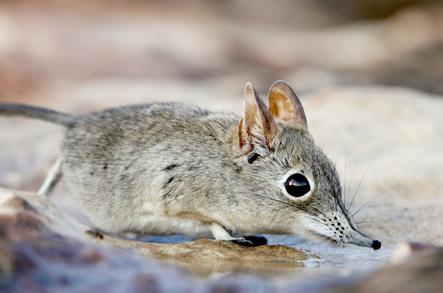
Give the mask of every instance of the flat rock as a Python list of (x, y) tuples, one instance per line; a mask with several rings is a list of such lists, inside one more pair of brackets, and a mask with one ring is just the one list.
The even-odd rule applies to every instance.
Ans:
[(306, 253), (283, 246), (265, 246), (252, 249), (238, 246), (231, 243), (202, 240), (181, 244), (154, 244), (123, 240), (92, 233), (84, 233), (88, 228), (65, 214), (45, 198), (32, 194), (0, 189), (0, 291), (15, 292), (47, 292), (100, 290), (106, 292), (138, 292), (142, 291), (169, 292), (173, 291), (216, 292), (224, 291), (235, 292), (273, 292), (278, 289), (284, 292), (302, 291), (319, 292), (441, 292), (443, 285), (441, 278), (443, 271), (443, 248), (424, 244), (408, 243), (399, 246), (392, 264), (386, 266), (372, 273), (351, 278), (345, 277), (330, 279), (308, 279), (303, 282), (293, 282), (277, 283), (257, 275), (233, 274), (211, 279), (202, 280), (181, 269), (157, 261), (152, 256), (189, 267), (196, 267), (202, 272), (216, 271), (221, 272), (236, 266), (236, 270), (251, 272), (252, 263), (268, 270), (295, 268), (301, 260), (314, 257)]
[[(183, 280), (182, 286), (193, 283), (193, 276), (183, 272), (191, 270), (201, 275), (217, 272), (273, 272), (293, 270), (303, 265), (303, 261), (317, 258), (307, 252), (279, 245), (248, 248), (225, 241), (201, 240), (177, 244), (160, 244), (132, 241), (91, 232), (90, 228), (67, 215), (46, 198), (30, 193), (15, 192), (8, 190), (0, 189), (0, 287), (18, 289), (53, 289), (63, 287), (74, 289), (82, 286), (88, 288), (104, 281), (110, 289), (116, 281), (112, 279), (116, 273), (122, 273), (130, 266), (134, 266), (129, 272), (125, 272), (125, 284), (119, 284), (120, 288), (132, 288), (134, 279), (138, 281), (144, 289), (158, 283), (158, 274), (179, 274)], [(100, 271), (100, 280), (93, 280), (87, 275), (96, 270)], [(179, 266), (174, 268), (160, 263), (154, 259), (160, 259)], [(45, 278), (41, 283), (34, 281), (40, 277)], [(155, 269), (156, 275), (145, 274)], [(79, 284), (70, 284), (75, 280), (81, 280)], [(181, 267), (189, 270), (177, 269)]]

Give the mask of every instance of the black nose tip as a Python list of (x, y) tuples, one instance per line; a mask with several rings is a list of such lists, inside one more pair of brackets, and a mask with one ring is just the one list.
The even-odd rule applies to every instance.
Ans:
[(375, 250), (377, 250), (381, 248), (381, 242), (378, 240), (373, 240), (372, 243), (371, 247)]

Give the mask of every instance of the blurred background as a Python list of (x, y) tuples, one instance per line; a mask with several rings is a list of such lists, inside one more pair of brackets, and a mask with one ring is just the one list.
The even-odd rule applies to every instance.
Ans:
[[(294, 83), (300, 94), (336, 85), (378, 84), (409, 87), (432, 93), (443, 93), (443, 2), (436, 0), (284, 0), (279, 1), (253, 0), (219, 1), (213, 0), (167, 1), (129, 0), (0, 0), (0, 101), (14, 100), (43, 103), (57, 107), (68, 100), (79, 107), (91, 107), (76, 99), (100, 99), (93, 103), (101, 104), (103, 100), (137, 98), (144, 96), (168, 97), (178, 99), (183, 87), (194, 87), (196, 99), (200, 97), (200, 89), (211, 89), (215, 96), (237, 98), (245, 81), (251, 80), (260, 91), (265, 91), (273, 80), (282, 78)], [(212, 96), (205, 93), (205, 100)]]

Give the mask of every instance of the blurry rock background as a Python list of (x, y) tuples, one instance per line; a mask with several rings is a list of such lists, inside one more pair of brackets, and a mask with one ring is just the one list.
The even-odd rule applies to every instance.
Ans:
[[(43, 95), (52, 106), (56, 100), (63, 104), (64, 99), (82, 96), (112, 98), (102, 87), (116, 95), (128, 86), (132, 91), (125, 97), (150, 93), (149, 84), (169, 83), (165, 90), (174, 82), (184, 85), (219, 87), (225, 91), (239, 93), (238, 87), (246, 80), (254, 81), (260, 90), (265, 90), (270, 82), (278, 78), (284, 78), (293, 81), (301, 93), (333, 85), (380, 84), (410, 87), (434, 93), (443, 93), (442, 78), (443, 6), (440, 1), (422, 0), (357, 0), (334, 1), (320, 0), (283, 0), (276, 2), (247, 0), (231, 1), (191, 1), (95, 0), (91, 1), (47, 0), (2, 0), (0, 4), (0, 99), (5, 100), (22, 99), (26, 100), (38, 95), (38, 91), (50, 91)], [(169, 93), (157, 91), (156, 96), (164, 96)]]
[[(328, 248), (288, 237), (271, 237), (271, 242), (312, 249), (330, 264), (339, 265), (341, 274), (349, 274), (349, 268), (372, 268), (385, 262), (399, 241), (409, 239), (443, 245), (443, 175), (441, 171), (443, 164), (443, 82), (443, 2), (435, 0), (282, 0), (278, 1), (254, 0), (201, 1), (85, 0), (0, 0), (0, 102), (20, 102), (38, 105), (78, 114), (123, 104), (158, 101), (178, 101), (195, 104), (214, 110), (241, 111), (243, 85), (249, 80), (264, 95), (271, 83), (283, 78), (294, 85), (305, 104), (311, 131), (316, 140), (334, 160), (346, 186), (348, 201), (356, 191), (355, 209), (376, 196), (358, 215), (367, 231), (381, 238), (385, 248), (376, 253), (358, 248)], [(59, 152), (63, 130), (56, 126), (35, 120), (0, 118), (0, 186), (12, 189), (36, 190)], [(65, 211), (86, 222), (62, 183), (52, 198)]]

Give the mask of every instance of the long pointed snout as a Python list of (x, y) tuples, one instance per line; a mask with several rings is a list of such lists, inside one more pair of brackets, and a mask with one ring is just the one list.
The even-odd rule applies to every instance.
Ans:
[(381, 248), (381, 242), (378, 240), (374, 240), (367, 237), (357, 231), (352, 231), (349, 236), (348, 240), (348, 244), (349, 243), (360, 246), (369, 247), (374, 248), (372, 249), (377, 250)]
[(356, 229), (356, 227), (349, 222), (349, 218), (344, 216), (343, 214), (332, 213), (321, 216), (317, 219), (309, 215), (303, 218), (302, 221), (306, 229), (316, 234), (327, 238), (328, 239), (334, 240), (339, 243), (347, 243), (370, 248), (377, 250), (381, 248), (381, 242), (378, 240), (371, 239)]

